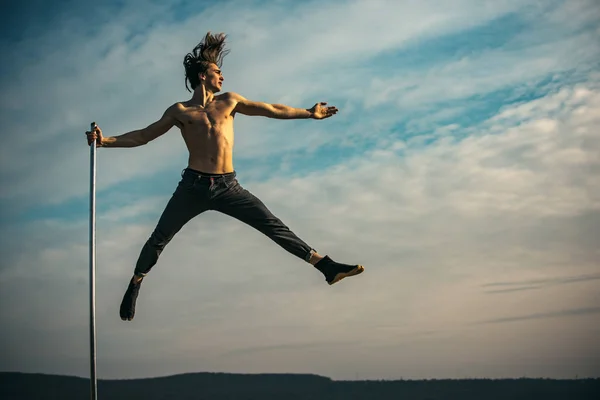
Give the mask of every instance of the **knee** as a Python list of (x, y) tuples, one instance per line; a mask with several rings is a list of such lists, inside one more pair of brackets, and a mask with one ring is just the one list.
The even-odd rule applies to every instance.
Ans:
[(158, 230), (155, 230), (150, 237), (147, 242), (147, 245), (154, 248), (161, 249), (165, 247), (168, 244), (172, 237), (170, 237), (162, 232)]

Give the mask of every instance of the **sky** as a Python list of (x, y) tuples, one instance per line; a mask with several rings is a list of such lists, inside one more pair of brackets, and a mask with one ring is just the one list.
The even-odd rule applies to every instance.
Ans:
[(141, 248), (153, 230), (187, 163), (187, 151), (176, 127), (147, 145), (131, 149), (97, 150), (96, 304), (97, 372), (100, 379), (155, 377), (188, 372), (313, 373), (341, 380), (364, 379), (493, 378), (533, 377), (570, 378), (600, 375), (600, 39), (600, 4), (595, 0), (310, 1), (129, 1), (34, 2), (3, 6), (0, 45), (3, 61), (0, 65), (0, 255), (0, 370), (89, 376), (89, 283), (88, 240), (90, 152), (83, 133), (94, 120), (109, 137), (142, 128), (157, 120), (171, 104), (191, 98), (184, 85), (183, 57), (210, 31), (227, 33), (230, 52), (223, 62), (224, 89), (253, 100), (307, 108), (322, 100), (339, 107), (339, 114), (326, 120), (281, 120), (243, 116), (236, 117), (234, 163), (240, 184), (256, 195), (305, 242), (338, 261), (365, 265), (365, 273), (329, 287), (318, 271), (250, 227), (216, 212), (205, 213), (188, 223), (172, 240), (143, 284), (133, 322), (121, 322), (117, 311)]

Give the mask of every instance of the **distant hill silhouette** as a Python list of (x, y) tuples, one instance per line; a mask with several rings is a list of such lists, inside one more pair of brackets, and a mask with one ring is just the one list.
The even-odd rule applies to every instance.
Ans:
[[(294, 400), (298, 399), (315, 400), (354, 400), (358, 399), (373, 400), (401, 399), (420, 400), (526, 400), (536, 399), (547, 400), (595, 400), (600, 398), (600, 378), (569, 380), (537, 379), (524, 378), (514, 379), (423, 380), (367, 381), (334, 381), (329, 378), (315, 375), (289, 374), (237, 374), (215, 373), (191, 373), (164, 377), (124, 380), (98, 380), (98, 400), (142, 399), (147, 400), (226, 400), (233, 399), (254, 400)], [(40, 399), (81, 400), (90, 398), (89, 379), (55, 375), (2, 372), (0, 376), (0, 400), (35, 400)]]

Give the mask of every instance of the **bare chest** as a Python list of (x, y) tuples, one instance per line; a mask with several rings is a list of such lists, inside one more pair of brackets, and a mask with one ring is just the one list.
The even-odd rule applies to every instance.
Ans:
[(209, 107), (205, 108), (197, 107), (195, 108), (187, 108), (181, 111), (178, 118), (183, 136), (186, 140), (196, 142), (198, 141), (213, 140), (229, 142), (233, 142), (233, 118), (227, 114), (227, 112), (218, 107)]
[(223, 124), (227, 118), (218, 110), (212, 109), (189, 109), (182, 112), (181, 113), (178, 118), (183, 128), (200, 129), (210, 129)]

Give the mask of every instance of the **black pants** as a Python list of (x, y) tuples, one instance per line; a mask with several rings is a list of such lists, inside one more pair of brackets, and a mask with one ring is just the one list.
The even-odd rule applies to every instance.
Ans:
[(208, 210), (214, 210), (235, 218), (253, 227), (264, 234), (292, 254), (308, 262), (315, 250), (295, 235), (282, 221), (272, 214), (262, 201), (245, 189), (238, 183), (235, 172), (227, 174), (206, 174), (187, 168), (182, 173), (182, 178), (161, 216), (155, 229), (143, 247), (135, 268), (135, 275), (142, 276), (148, 273), (155, 264), (164, 248), (181, 228), (194, 217)]

